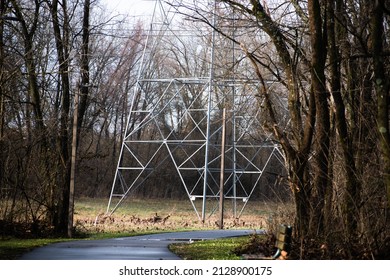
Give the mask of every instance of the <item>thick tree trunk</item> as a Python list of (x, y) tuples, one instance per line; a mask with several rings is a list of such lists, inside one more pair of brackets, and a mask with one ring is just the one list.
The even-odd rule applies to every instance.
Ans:
[(326, 36), (322, 29), (324, 20), (321, 14), (321, 8), (319, 0), (308, 0), (309, 24), (312, 53), (311, 86), (315, 97), (316, 111), (316, 151), (315, 160), (317, 169), (315, 173), (314, 184), (315, 192), (313, 206), (313, 217), (310, 232), (316, 234), (323, 229), (323, 220), (325, 196), (329, 182), (328, 178), (329, 168), (328, 164), (329, 158), (329, 152), (330, 114), (328, 100), (328, 93), (325, 86), (326, 82), (325, 73), (325, 64), (327, 53), (327, 45)]
[(90, 0), (85, 0), (84, 5), (84, 9), (82, 31), (82, 39), (80, 67), (81, 73), (80, 96), (80, 100), (78, 116), (78, 134), (82, 125), (87, 108), (88, 103), (90, 83), (89, 70), (89, 46), (90, 26), (89, 22), (90, 12)]
[(383, 51), (383, 39), (384, 35), (383, 24), (384, 17), (383, 13), (385, 9), (384, 0), (376, 0), (372, 2), (371, 33), (371, 39), (372, 53), (374, 65), (374, 79), (378, 105), (378, 113), (377, 120), (382, 152), (383, 169), (384, 183), (386, 188), (387, 200), (387, 207), (390, 208), (390, 149), (389, 104), (389, 91), (390, 85), (389, 78), (386, 73)]
[(298, 154), (292, 162), (290, 158), (289, 167), (290, 187), (293, 192), (295, 200), (296, 218), (295, 225), (297, 236), (302, 243), (309, 234), (309, 227), (310, 227), (312, 211), (311, 206), (311, 184), (310, 180), (308, 176), (307, 167), (308, 163), (307, 160), (307, 156), (300, 156)]
[(58, 8), (60, 5), (57, 0), (53, 0), (52, 3), (48, 3), (50, 7), (54, 34), (56, 44), (57, 56), (59, 66), (60, 84), (59, 89), (61, 92), (60, 121), (60, 130), (59, 151), (60, 163), (58, 172), (60, 179), (58, 183), (60, 190), (61, 197), (57, 197), (55, 203), (53, 200), (53, 211), (59, 213), (53, 216), (53, 222), (58, 232), (66, 233), (68, 216), (69, 187), (70, 173), (69, 137), (69, 123), (70, 101), (69, 59), (69, 24), (67, 14), (67, 4), (66, 0), (61, 3), (63, 19), (60, 21)]
[(358, 207), (360, 198), (361, 184), (357, 176), (357, 172), (351, 136), (349, 132), (345, 112), (346, 110), (341, 92), (341, 73), (339, 64), (340, 60), (340, 54), (336, 43), (339, 30), (336, 26), (335, 19), (335, 9), (333, 1), (328, 1), (327, 7), (328, 15), (328, 21), (327, 25), (329, 46), (330, 81), (331, 92), (334, 102), (335, 110), (336, 126), (342, 151), (343, 151), (343, 157), (346, 180), (346, 189), (344, 201), (344, 207), (342, 207), (346, 221), (347, 234), (351, 237), (356, 234), (358, 214), (359, 210)]
[(3, 40), (4, 30), (4, 22), (3, 18), (6, 13), (6, 1), (1, 1), (0, 4), (0, 61), (0, 187), (4, 187), (3, 184), (5, 172), (5, 166), (4, 161), (5, 163), (3, 152), (4, 151), (3, 144), (4, 130), (5, 112), (4, 91), (4, 44)]

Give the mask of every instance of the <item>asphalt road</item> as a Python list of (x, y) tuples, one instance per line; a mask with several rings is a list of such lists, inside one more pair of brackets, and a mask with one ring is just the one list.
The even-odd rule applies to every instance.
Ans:
[[(121, 238), (98, 240), (89, 240), (73, 241), (57, 243), (38, 248), (22, 256), (21, 260), (179, 260), (180, 258), (168, 249), (168, 245), (177, 242), (187, 242), (199, 240), (215, 239), (222, 238), (240, 236), (253, 234), (255, 230), (209, 230), (207, 231), (196, 231), (155, 234)], [(260, 234), (260, 231), (255, 232)]]

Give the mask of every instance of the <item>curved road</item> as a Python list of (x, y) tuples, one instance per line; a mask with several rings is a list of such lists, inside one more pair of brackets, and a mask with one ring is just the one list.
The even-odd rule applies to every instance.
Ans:
[(168, 245), (173, 243), (222, 238), (249, 235), (255, 233), (261, 233), (261, 231), (249, 230), (210, 230), (206, 231), (192, 231), (186, 232), (164, 233), (130, 237), (108, 239), (102, 240), (89, 240), (73, 241), (57, 243), (38, 248), (22, 256), (21, 260), (179, 260), (180, 258), (168, 249)]

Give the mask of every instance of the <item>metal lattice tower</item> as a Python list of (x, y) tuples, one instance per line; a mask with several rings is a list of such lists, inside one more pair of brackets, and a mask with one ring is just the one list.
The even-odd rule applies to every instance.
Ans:
[[(179, 45), (194, 44), (195, 34), (185, 26), (177, 19), (180, 14), (171, 6), (157, 0), (141, 61), (137, 80), (133, 94), (125, 132), (106, 213), (112, 214), (131, 193), (135, 189), (142, 188), (156, 172), (169, 166), (175, 169), (180, 181), (176, 185), (184, 187), (189, 200), (199, 219), (205, 221), (207, 212), (213, 213), (218, 206), (220, 195), (219, 183), (221, 154), (222, 109), (227, 110), (226, 127), (227, 135), (225, 153), (224, 198), (232, 201), (233, 216), (239, 217), (253, 193), (270, 161), (275, 158), (283, 165), (284, 161), (278, 145), (273, 142), (269, 134), (260, 132), (261, 108), (261, 100), (256, 97), (258, 82), (241, 79), (235, 73), (236, 57), (235, 50), (236, 46), (230, 41), (219, 37), (213, 29), (205, 27), (200, 33), (198, 46), (187, 46), (194, 49), (196, 60), (189, 65), (203, 65), (202, 71), (189, 70), (185, 75), (175, 77), (175, 60), (180, 60), (177, 55), (172, 57), (170, 50), (166, 48), (168, 42), (176, 41)], [(216, 13), (212, 13), (212, 24), (218, 24)], [(226, 57), (231, 62), (220, 61)], [(186, 51), (178, 47), (176, 51)], [(168, 64), (167, 70), (161, 67)]]

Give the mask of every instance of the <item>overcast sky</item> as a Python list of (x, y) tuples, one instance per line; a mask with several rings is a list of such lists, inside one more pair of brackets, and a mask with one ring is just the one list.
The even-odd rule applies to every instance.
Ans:
[(101, 0), (102, 3), (106, 3), (104, 4), (115, 13), (122, 14), (127, 14), (133, 16), (151, 16), (153, 12), (155, 1), (153, 0)]

